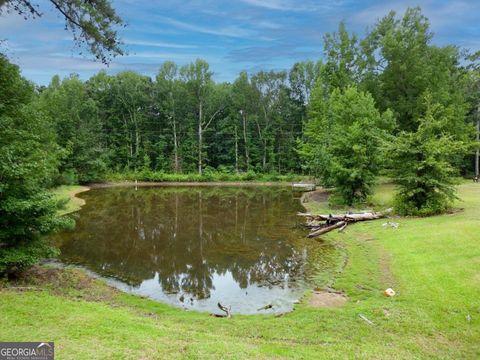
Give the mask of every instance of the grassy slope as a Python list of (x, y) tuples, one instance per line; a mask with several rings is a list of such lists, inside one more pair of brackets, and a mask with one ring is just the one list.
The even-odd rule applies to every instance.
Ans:
[[(265, 316), (236, 316), (230, 320), (214, 318), (201, 314), (182, 311), (149, 300), (115, 292), (109, 297), (94, 295), (113, 292), (97, 281), (87, 286), (76, 271), (65, 272), (66, 284), (43, 284), (47, 291), (25, 291), (1, 290), (0, 295), (0, 341), (55, 340), (58, 359), (130, 358), (363, 358), (478, 358), (480, 331), (480, 251), (478, 234), (480, 222), (480, 186), (469, 184), (459, 188), (465, 212), (423, 219), (398, 219), (400, 229), (382, 228), (382, 220), (350, 226), (344, 234), (329, 234), (324, 241), (337, 241), (345, 247), (350, 257), (345, 270), (338, 278), (335, 287), (346, 290), (351, 300), (342, 309), (310, 309), (304, 304), (298, 305), (295, 311), (278, 318)], [(393, 298), (382, 297), (382, 290), (391, 285), (399, 294)], [(361, 313), (376, 324), (372, 327), (358, 317)], [(381, 198), (388, 202), (388, 192), (383, 192)]]
[(65, 201), (65, 207), (59, 211), (60, 215), (65, 215), (77, 211), (84, 205), (85, 201), (82, 199), (75, 196), (77, 194), (89, 190), (89, 188), (85, 186), (75, 185), (62, 185), (62, 186), (55, 188), (53, 192), (54, 197), (59, 201)]

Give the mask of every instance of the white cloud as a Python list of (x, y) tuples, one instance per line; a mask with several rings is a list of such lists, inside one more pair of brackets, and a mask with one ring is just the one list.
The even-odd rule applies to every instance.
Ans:
[(124, 43), (130, 45), (140, 46), (157, 47), (168, 48), (189, 49), (196, 48), (199, 46), (193, 45), (181, 44), (166, 42), (153, 41), (137, 40), (130, 39), (126, 39), (125, 38)]
[(253, 6), (258, 7), (264, 8), (272, 10), (289, 11), (327, 11), (338, 7), (343, 5), (344, 1), (340, 0), (324, 0), (318, 1), (296, 0), (241, 0), (242, 2)]
[(287, 0), (240, 0), (247, 4), (259, 7), (261, 7), (274, 10), (281, 10), (285, 11), (292, 10), (298, 10), (298, 6), (295, 6), (295, 3), (291, 1)]
[(173, 59), (182, 60), (192, 60), (196, 58), (201, 56), (197, 54), (174, 53), (166, 52), (137, 52), (124, 57), (123, 59), (139, 58), (146, 59), (164, 59), (175, 60)]
[(197, 32), (214, 35), (221, 36), (241, 38), (250, 37), (253, 35), (251, 31), (237, 26), (219, 27), (218, 29), (192, 24), (167, 17), (159, 17), (161, 21), (167, 24), (171, 25), (180, 29)]

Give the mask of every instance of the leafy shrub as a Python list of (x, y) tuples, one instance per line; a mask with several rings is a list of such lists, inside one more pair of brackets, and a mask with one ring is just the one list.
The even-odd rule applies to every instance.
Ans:
[(454, 109), (434, 103), (428, 94), (425, 98), (425, 114), (419, 121), (418, 129), (414, 132), (403, 132), (399, 134), (393, 143), (390, 151), (392, 162), (392, 176), (399, 189), (396, 199), (396, 212), (405, 215), (416, 215), (423, 216), (441, 213), (448, 209), (456, 198), (455, 192), (456, 176), (458, 171), (454, 165), (455, 159), (467, 153), (469, 148), (469, 142), (455, 134), (459, 127), (452, 128), (452, 124), (458, 116)]

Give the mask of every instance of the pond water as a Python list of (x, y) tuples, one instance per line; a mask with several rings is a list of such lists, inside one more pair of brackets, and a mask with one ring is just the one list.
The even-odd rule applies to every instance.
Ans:
[[(303, 210), (299, 200), (289, 188), (241, 187), (148, 187), (144, 188), (116, 187), (118, 188), (95, 189), (80, 195), (87, 203), (77, 214), (75, 229), (54, 235), (61, 249), (60, 261), (69, 264), (78, 264), (106, 278), (109, 283), (124, 291), (145, 296), (186, 309), (222, 313), (217, 307), (218, 302), (231, 307), (233, 313), (253, 314), (289, 311), (306, 290), (335, 270), (335, 247), (305, 238), (306, 231), (300, 227), (296, 213)], [(269, 310), (257, 310), (267, 305), (273, 305)]]

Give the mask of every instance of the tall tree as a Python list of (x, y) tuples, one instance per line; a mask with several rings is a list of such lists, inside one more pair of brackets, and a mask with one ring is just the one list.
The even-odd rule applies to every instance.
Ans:
[[(241, 122), (239, 127), (239, 131), (243, 136), (244, 164), (247, 171), (249, 170), (251, 164), (250, 153), (250, 149), (251, 145), (250, 142), (249, 119), (250, 115), (254, 113), (254, 104), (256, 103), (257, 95), (254, 88), (251, 83), (248, 75), (246, 71), (242, 71), (234, 82), (232, 88), (232, 99), (234, 112), (237, 112)], [(236, 118), (235, 113), (233, 118)]]
[(127, 168), (137, 170), (143, 165), (144, 145), (142, 138), (146, 124), (151, 115), (152, 100), (151, 102), (153, 84), (149, 77), (143, 76), (131, 71), (128, 71), (117, 74), (112, 80), (111, 85), (112, 107), (111, 120), (113, 122), (112, 126), (117, 128), (116, 131), (121, 130), (118, 134), (124, 138), (119, 140), (125, 149), (124, 156)]
[(261, 168), (264, 173), (267, 169), (267, 162), (268, 148), (269, 144), (273, 144), (273, 135), (276, 107), (278, 105), (281, 89), (285, 86), (286, 72), (276, 72), (272, 71), (268, 72), (260, 71), (252, 77), (252, 84), (258, 93), (258, 104), (260, 112), (259, 116), (254, 117), (256, 124), (259, 138), (261, 145)]
[(459, 78), (461, 74), (459, 70), (459, 50), (453, 46), (439, 47), (431, 45), (432, 34), (428, 20), (418, 8), (408, 8), (402, 18), (398, 19), (395, 12), (390, 12), (387, 16), (380, 20), (362, 43), (364, 52), (365, 65), (369, 70), (371, 74), (366, 88), (372, 93), (381, 110), (391, 109), (394, 113), (399, 125), (399, 130), (415, 131), (418, 125), (417, 121), (425, 111), (423, 99), (427, 90), (440, 103), (447, 106), (453, 103), (459, 104), (464, 102), (459, 85)]
[(85, 84), (74, 74), (60, 82), (59, 77), (54, 77), (48, 88), (42, 92), (39, 101), (45, 113), (49, 115), (57, 133), (57, 143), (68, 152), (63, 160), (60, 170), (64, 175), (71, 174), (70, 182), (89, 182), (101, 179), (105, 170), (104, 153), (102, 146), (102, 130), (96, 103), (88, 94)]
[(9, 63), (6, 58), (0, 55), (0, 135), (0, 214), (0, 274), (12, 274), (31, 265), (43, 257), (51, 255), (56, 251), (41, 236), (65, 225), (68, 221), (55, 215), (58, 205), (48, 193), (46, 189), (57, 170), (61, 153), (55, 142), (55, 133), (47, 118), (34, 102), (34, 87), (21, 77), (17, 67)]
[(179, 97), (180, 93), (179, 90), (180, 84), (178, 66), (172, 62), (164, 62), (162, 65), (156, 77), (157, 95), (157, 101), (159, 101), (160, 111), (163, 112), (171, 126), (171, 131), (173, 139), (173, 168), (175, 173), (180, 172), (179, 136), (179, 129), (177, 115), (177, 109), (180, 101)]
[(203, 144), (204, 131), (209, 127), (212, 122), (219, 114), (222, 110), (222, 105), (209, 110), (212, 110), (206, 114), (206, 105), (208, 97), (212, 94), (213, 83), (212, 78), (213, 73), (209, 70), (209, 66), (207, 62), (201, 59), (197, 59), (194, 63), (189, 64), (182, 67), (181, 72), (194, 99), (197, 109), (198, 161), (198, 173), (202, 176), (203, 166), (203, 150), (204, 142)]
[(342, 21), (339, 25), (338, 32), (328, 33), (324, 36), (324, 52), (325, 62), (320, 68), (320, 76), (323, 89), (327, 94), (333, 91), (335, 88), (344, 89), (349, 86), (359, 83), (362, 75), (361, 58), (361, 51), (358, 38), (355, 34), (349, 34), (344, 23)]

